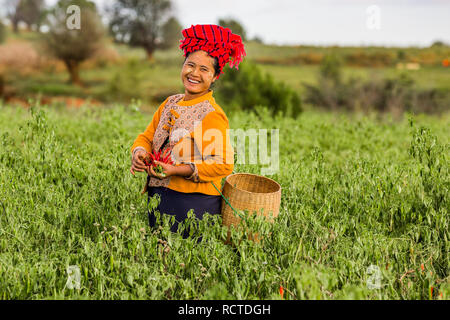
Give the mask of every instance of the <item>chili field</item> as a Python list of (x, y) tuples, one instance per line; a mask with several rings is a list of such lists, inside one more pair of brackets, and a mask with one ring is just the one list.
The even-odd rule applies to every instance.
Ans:
[[(281, 211), (273, 224), (250, 218), (247, 225), (262, 234), (262, 242), (248, 241), (242, 229), (233, 231), (234, 246), (224, 243), (226, 231), (217, 215), (196, 223), (201, 242), (194, 235), (186, 240), (168, 230), (168, 219), (163, 219), (163, 227), (153, 231), (148, 227), (147, 207), (156, 206), (155, 198), (148, 205), (146, 195), (140, 194), (146, 178), (143, 173), (130, 174), (130, 148), (135, 138), (150, 122), (152, 114), (140, 112), (137, 106), (70, 109), (42, 106), (25, 109), (2, 105), (0, 111), (0, 299), (375, 299), (450, 299), (449, 168), (450, 115), (440, 117), (405, 115), (402, 121), (374, 115), (352, 115), (306, 111), (297, 119), (273, 117), (263, 108), (254, 113), (228, 112), (231, 128), (279, 129), (280, 145), (279, 152), (280, 170), (271, 177), (282, 185)], [(261, 174), (261, 165), (237, 164), (234, 171)], [(72, 286), (70, 268), (79, 270), (77, 285)]]

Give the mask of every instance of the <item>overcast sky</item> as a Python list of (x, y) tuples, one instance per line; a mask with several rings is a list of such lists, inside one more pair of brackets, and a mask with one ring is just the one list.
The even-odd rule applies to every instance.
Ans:
[[(427, 46), (437, 40), (450, 42), (450, 0), (173, 0), (177, 17), (185, 28), (193, 24), (216, 24), (220, 17), (234, 17), (243, 24), (250, 38), (257, 36), (263, 39), (267, 43), (283, 44), (346, 45)], [(111, 0), (94, 0), (100, 7)], [(57, 2), (55, 0), (48, 0), (47, 3)]]

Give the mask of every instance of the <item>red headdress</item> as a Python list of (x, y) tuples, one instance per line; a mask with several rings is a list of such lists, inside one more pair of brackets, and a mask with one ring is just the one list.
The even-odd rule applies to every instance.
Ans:
[(223, 67), (229, 62), (231, 68), (234, 66), (237, 70), (239, 63), (242, 62), (243, 58), (246, 54), (242, 40), (240, 36), (232, 33), (230, 29), (215, 25), (196, 25), (182, 31), (184, 38), (181, 42), (180, 49), (184, 50), (184, 56), (194, 51), (201, 50), (208, 52), (209, 55), (218, 59), (220, 69), (220, 73), (218, 76), (223, 73)]

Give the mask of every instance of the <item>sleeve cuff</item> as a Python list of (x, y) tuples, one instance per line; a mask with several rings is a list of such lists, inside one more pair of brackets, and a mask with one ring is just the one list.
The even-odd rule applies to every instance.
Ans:
[(143, 147), (139, 146), (138, 146), (134, 148), (132, 152), (133, 157), (135, 153), (137, 150), (142, 150), (146, 152), (148, 151)]
[(196, 165), (193, 163), (184, 163), (189, 165), (193, 171), (192, 175), (184, 178), (190, 180), (194, 182), (199, 182), (198, 170)]

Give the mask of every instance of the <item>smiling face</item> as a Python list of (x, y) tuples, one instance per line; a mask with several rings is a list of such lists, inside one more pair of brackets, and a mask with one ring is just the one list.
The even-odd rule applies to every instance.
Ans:
[(189, 54), (184, 63), (181, 73), (182, 82), (185, 88), (185, 100), (188, 100), (196, 98), (208, 92), (211, 85), (217, 78), (216, 69), (214, 65), (215, 61), (213, 57), (209, 56), (207, 52), (200, 50)]

